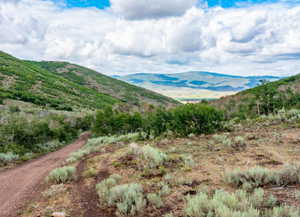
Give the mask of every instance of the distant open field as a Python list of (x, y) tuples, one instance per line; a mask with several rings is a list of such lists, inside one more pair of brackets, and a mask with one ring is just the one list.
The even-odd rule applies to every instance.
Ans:
[(151, 90), (180, 101), (181, 102), (185, 103), (186, 102), (201, 100), (206, 99), (214, 99), (221, 98), (221, 97), (235, 94), (237, 92), (232, 91), (228, 91), (224, 92), (207, 90), (203, 89), (199, 89), (180, 87), (182, 88), (171, 87), (165, 88), (167, 87), (159, 86), (150, 86), (150, 85), (146, 87)]

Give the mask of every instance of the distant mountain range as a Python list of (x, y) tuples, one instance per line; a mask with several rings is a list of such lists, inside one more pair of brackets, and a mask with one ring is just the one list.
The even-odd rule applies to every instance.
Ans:
[(275, 81), (281, 78), (280, 77), (270, 76), (235, 76), (231, 75), (200, 71), (191, 71), (187, 72), (174, 74), (157, 74), (141, 73), (122, 76), (114, 76), (114, 78), (154, 91), (183, 102), (196, 102), (207, 98), (207, 100), (220, 98), (224, 96), (231, 95), (244, 90), (255, 87), (259, 84), (261, 80)]
[(155, 86), (158, 86), (166, 88), (167, 87), (202, 89), (214, 91), (222, 91), (220, 92), (232, 91), (236, 92), (255, 87), (259, 84), (261, 80), (275, 81), (281, 78), (280, 77), (270, 76), (235, 76), (231, 75), (200, 71), (192, 71), (188, 72), (173, 74), (154, 74), (142, 73), (134, 74), (123, 76), (118, 76), (118, 79), (128, 82), (132, 84), (147, 88)]

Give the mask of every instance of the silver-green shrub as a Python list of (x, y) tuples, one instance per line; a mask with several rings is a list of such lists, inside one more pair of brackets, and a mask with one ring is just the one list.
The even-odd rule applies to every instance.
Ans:
[(87, 143), (81, 148), (75, 152), (71, 153), (66, 161), (68, 163), (73, 163), (77, 161), (94, 152), (100, 151), (102, 148), (108, 145), (123, 141), (133, 141), (137, 140), (138, 136), (138, 133), (133, 133), (124, 135), (116, 136), (107, 136), (89, 139)]
[(76, 168), (75, 167), (67, 166), (65, 167), (63, 167), (55, 169), (51, 171), (47, 178), (47, 181), (59, 184), (60, 183), (65, 183), (71, 181), (75, 179)]
[(163, 202), (160, 196), (160, 195), (154, 193), (151, 193), (147, 194), (147, 199), (149, 202), (151, 204), (158, 208), (159, 208), (163, 206)]
[(134, 183), (132, 184), (128, 184), (118, 185), (114, 187), (111, 188), (107, 199), (109, 206), (116, 206), (117, 208), (117, 213), (115, 213), (119, 216), (134, 216), (137, 214), (142, 212), (146, 205), (146, 201), (144, 197), (142, 185)]
[(226, 174), (225, 178), (226, 182), (233, 185), (237, 187), (249, 188), (253, 188), (260, 187), (272, 184), (278, 186), (283, 186), (293, 184), (300, 184), (300, 164), (295, 164), (293, 165), (285, 165), (282, 169), (278, 170), (272, 170), (265, 168), (259, 167), (255, 167), (245, 171), (237, 170), (231, 172)]
[(149, 168), (151, 169), (156, 168), (163, 165), (168, 160), (167, 155), (167, 154), (161, 151), (160, 150), (149, 145), (143, 146), (141, 147), (136, 144), (131, 144), (130, 147), (131, 149), (131, 153), (135, 154), (140, 160), (141, 161), (140, 165), (139, 165), (141, 169)]
[[(294, 217), (300, 215), (299, 210), (288, 207), (289, 208), (281, 208), (275, 207), (277, 203), (273, 201), (275, 200), (266, 199), (266, 195), (262, 189), (256, 189), (253, 194), (247, 193), (246, 191), (240, 190), (234, 193), (229, 193), (222, 190), (218, 190), (211, 196), (205, 193), (199, 193), (195, 196), (188, 196), (186, 199), (186, 203), (185, 214), (189, 217), (256, 217), (269, 217), (273, 216), (280, 217)], [(284, 213), (286, 215), (281, 215)]]
[(17, 160), (19, 159), (19, 155), (15, 154), (11, 152), (7, 153), (0, 153), (0, 165), (7, 165), (7, 164)]
[(100, 203), (105, 206), (112, 207), (116, 207), (117, 209), (116, 215), (121, 216), (133, 216), (139, 213), (141, 213), (146, 205), (146, 201), (143, 193), (143, 189), (141, 185), (136, 183), (128, 184), (118, 185), (120, 180), (121, 180), (121, 176), (117, 175), (118, 174), (113, 174), (108, 178), (104, 180), (96, 185), (96, 190), (98, 194), (100, 199)]

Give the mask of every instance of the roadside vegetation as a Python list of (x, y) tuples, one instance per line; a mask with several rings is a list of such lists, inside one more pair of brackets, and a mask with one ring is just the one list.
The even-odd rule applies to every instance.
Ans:
[(45, 153), (52, 152), (64, 146), (79, 136), (79, 134), (89, 129), (91, 124), (91, 120), (88, 114), (73, 113), (52, 111), (36, 109), (23, 109), (16, 105), (12, 105), (0, 110), (0, 166), (6, 166), (11, 163), (26, 161)]

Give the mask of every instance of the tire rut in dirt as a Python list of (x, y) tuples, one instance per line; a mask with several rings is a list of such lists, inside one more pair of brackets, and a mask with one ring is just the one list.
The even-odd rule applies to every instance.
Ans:
[(85, 169), (86, 165), (86, 161), (90, 158), (102, 154), (100, 153), (93, 153), (80, 162), (77, 167), (77, 176), (78, 178), (76, 184), (76, 189), (79, 194), (80, 198), (80, 205), (83, 210), (84, 208), (83, 217), (115, 217), (114, 213), (110, 213), (99, 206), (99, 198), (98, 196), (95, 188), (96, 184), (109, 177), (110, 175), (109, 170), (108, 170), (106, 165), (104, 163), (103, 168), (97, 175), (94, 179), (91, 185), (88, 187), (84, 184), (84, 180), (83, 173)]

